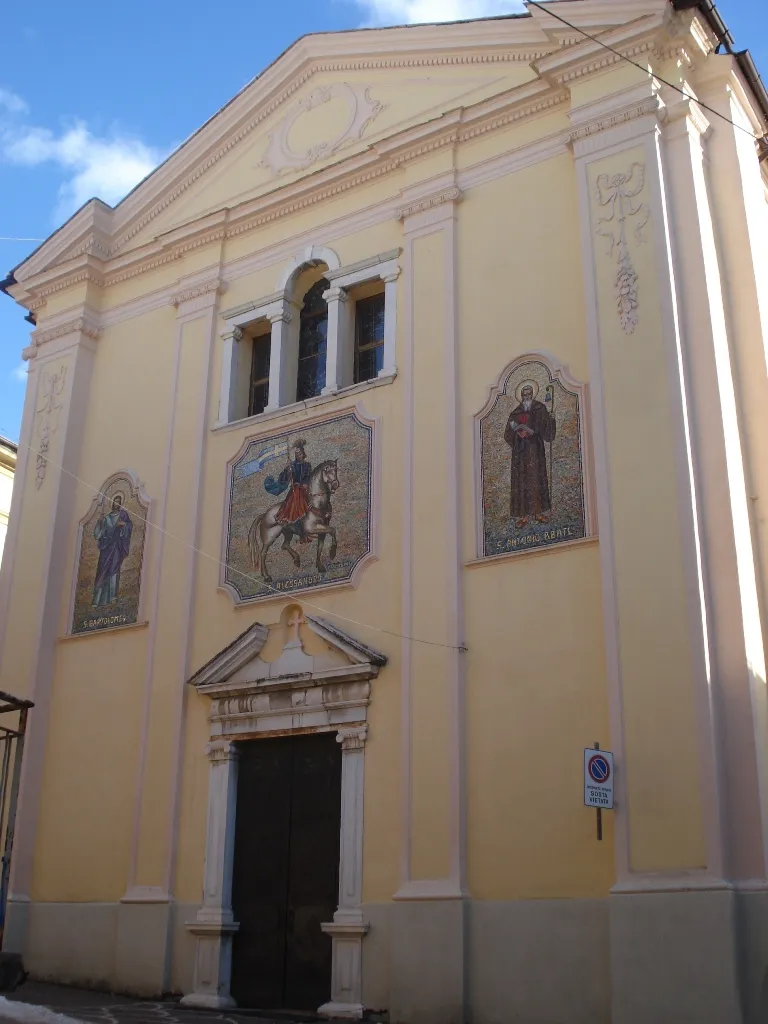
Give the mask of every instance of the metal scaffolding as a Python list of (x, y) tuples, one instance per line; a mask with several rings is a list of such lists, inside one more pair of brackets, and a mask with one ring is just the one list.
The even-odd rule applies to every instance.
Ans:
[(18, 715), (15, 727), (0, 724), (0, 847), (2, 854), (0, 865), (0, 950), (4, 931), (10, 872), (25, 734), (29, 709), (34, 706), (33, 702), (17, 698), (0, 690), (0, 715)]

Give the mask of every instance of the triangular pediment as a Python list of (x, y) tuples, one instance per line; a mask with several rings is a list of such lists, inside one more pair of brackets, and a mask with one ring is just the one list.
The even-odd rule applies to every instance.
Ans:
[(112, 210), (100, 203), (110, 223), (106, 239), (102, 230), (97, 249), (89, 242), (93, 216), (89, 203), (18, 268), (25, 278), (88, 253), (113, 259), (162, 237), (164, 233), (210, 211), (225, 208), (280, 188), (415, 125), (440, 117), (447, 110), (468, 106), (534, 78), (530, 62), (552, 49), (552, 42), (540, 31), (529, 32), (515, 24), (529, 18), (501, 20), (320, 34), (301, 38), (221, 109)]
[[(155, 265), (176, 257), (201, 239), (244, 230), (265, 201), (290, 208), (301, 201), (297, 188), (325, 187), (324, 177), (340, 164), (364, 178), (376, 166), (395, 167), (434, 142), (430, 133), (471, 125), (473, 118), (494, 118), (502, 104), (533, 103), (536, 110), (558, 86), (549, 64), (560, 54), (579, 49), (574, 34), (541, 10), (532, 8), (524, 15), (456, 23), (317, 34), (301, 38), (221, 109), (113, 209), (93, 199), (15, 269), (12, 295), (24, 304), (53, 275), (90, 273), (95, 281), (119, 279), (135, 261)], [(591, 33), (627, 28), (625, 44), (634, 30), (666, 11), (666, 0), (564, 0), (552, 5), (577, 27)]]
[(198, 670), (188, 681), (201, 692), (219, 695), (260, 686), (268, 687), (316, 684), (372, 678), (387, 661), (385, 656), (359, 642), (324, 619), (307, 616), (296, 606), (287, 610), (280, 623), (268, 627), (256, 622)]
[(533, 76), (526, 63), (476, 70), (451, 67), (417, 68), (328, 71), (318, 64), (304, 83), (220, 156), (196, 180), (183, 182), (183, 191), (133, 235), (130, 228), (115, 246), (115, 254), (154, 241), (192, 221), (267, 196), (373, 148), (393, 136), (439, 118), (455, 108), (476, 103), (525, 83)]

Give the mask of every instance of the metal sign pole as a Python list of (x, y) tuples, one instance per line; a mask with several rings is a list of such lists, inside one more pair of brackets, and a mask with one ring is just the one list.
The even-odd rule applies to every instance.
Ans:
[(599, 743), (595, 742), (593, 747), (584, 748), (584, 801), (585, 805), (596, 809), (597, 840), (601, 841), (603, 837), (602, 822), (602, 809), (612, 810), (614, 805), (613, 794), (613, 778), (614, 764), (613, 753), (609, 751), (602, 751)]
[[(602, 809), (599, 807), (596, 808), (596, 818), (597, 840), (601, 842), (603, 837), (602, 832)], [(600, 750), (599, 742), (594, 742), (594, 750)]]

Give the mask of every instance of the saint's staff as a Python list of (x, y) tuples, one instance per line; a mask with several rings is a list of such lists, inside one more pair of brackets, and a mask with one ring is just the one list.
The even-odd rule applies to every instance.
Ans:
[[(554, 490), (553, 467), (553, 437), (549, 441), (549, 476), (550, 504), (554, 507)], [(551, 384), (546, 387), (545, 396), (545, 404), (554, 422), (555, 408), (554, 385)]]

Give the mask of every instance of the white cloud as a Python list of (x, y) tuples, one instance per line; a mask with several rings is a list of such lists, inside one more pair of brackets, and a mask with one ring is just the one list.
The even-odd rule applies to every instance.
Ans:
[(54, 164), (63, 176), (53, 220), (59, 222), (67, 218), (85, 202), (95, 196), (112, 205), (121, 199), (152, 170), (167, 154), (136, 137), (116, 130), (105, 136), (94, 135), (84, 121), (76, 120), (58, 132), (28, 123), (28, 106), (22, 98), (9, 90), (0, 88), (0, 162), (26, 167)]
[(11, 376), (16, 380), (22, 382), (26, 382), (28, 373), (28, 369), (27, 364), (22, 362), (12, 371)]
[(162, 160), (165, 154), (134, 137), (116, 133), (106, 138), (95, 137), (84, 122), (79, 121), (58, 135), (47, 128), (24, 126), (6, 127), (0, 136), (0, 157), (15, 165), (32, 167), (47, 163), (57, 164), (67, 176), (59, 190), (59, 201), (54, 216), (57, 221), (66, 218), (90, 198), (96, 196), (111, 204), (120, 200)]
[(524, 10), (523, 0), (355, 0), (369, 12), (372, 25), (431, 23), (488, 17), (520, 12)]
[(23, 114), (28, 111), (28, 107), (25, 101), (20, 97), (11, 91), (6, 89), (0, 88), (0, 108), (12, 114)]

